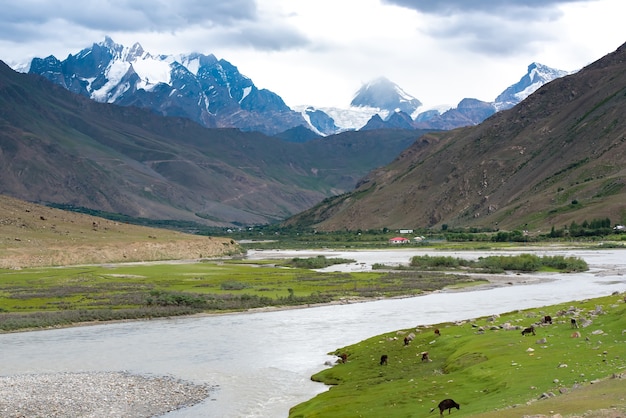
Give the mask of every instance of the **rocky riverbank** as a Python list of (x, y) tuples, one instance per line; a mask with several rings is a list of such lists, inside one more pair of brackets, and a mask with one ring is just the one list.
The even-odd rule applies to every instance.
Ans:
[(89, 418), (112, 417), (139, 418), (159, 416), (171, 411), (187, 407), (201, 402), (210, 396), (213, 387), (206, 385), (199, 385), (174, 379), (169, 377), (148, 377), (122, 372), (90, 372), (80, 373), (26, 374), (11, 376), (0, 376), (0, 416), (7, 418), (37, 418), (74, 417)]

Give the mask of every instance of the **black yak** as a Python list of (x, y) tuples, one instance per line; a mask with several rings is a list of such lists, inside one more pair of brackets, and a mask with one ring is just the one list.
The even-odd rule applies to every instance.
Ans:
[[(451, 399), (445, 399), (438, 404), (438, 407), (440, 411), (440, 415), (443, 416), (444, 411), (447, 409), (450, 415), (452, 408), (456, 408), (458, 410), (460, 409), (460, 405), (453, 400)], [(429, 411), (432, 413), (435, 409), (436, 408), (433, 408)]]

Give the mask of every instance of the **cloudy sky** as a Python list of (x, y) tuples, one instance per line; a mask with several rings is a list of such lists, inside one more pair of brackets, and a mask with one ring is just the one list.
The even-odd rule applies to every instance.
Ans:
[(626, 41), (626, 1), (620, 0), (178, 0), (3, 0), (0, 16), (0, 59), (12, 65), (37, 57), (52, 55), (62, 59), (109, 36), (117, 43), (129, 46), (138, 41), (151, 54), (174, 54), (192, 52), (210, 53), (233, 64), (257, 86), (277, 93), (291, 106), (304, 105), (346, 107), (361, 84), (383, 75), (427, 105), (455, 104), (467, 96), (490, 102), (507, 87), (521, 79), (530, 63), (537, 62), (563, 70), (576, 70), (613, 51)]

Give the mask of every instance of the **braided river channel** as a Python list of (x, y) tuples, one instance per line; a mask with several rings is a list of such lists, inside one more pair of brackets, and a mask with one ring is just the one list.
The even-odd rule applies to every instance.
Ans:
[[(326, 362), (334, 362), (337, 358), (326, 353), (382, 333), (442, 322), (469, 319), (516, 310), (609, 295), (615, 292), (626, 292), (626, 249), (592, 250), (535, 250), (525, 251), (543, 255), (579, 256), (589, 264), (590, 270), (583, 273), (510, 275), (510, 279), (500, 277), (500, 283), (471, 289), (441, 291), (421, 296), (291, 309), (102, 324), (0, 335), (0, 376), (41, 373), (105, 371), (123, 371), (150, 376), (163, 376), (216, 386), (208, 399), (193, 406), (168, 413), (163, 417), (210, 417), (231, 418), (254, 417), (287, 417), (290, 408), (326, 390), (326, 386), (311, 381), (309, 376), (327, 367)], [(249, 260), (321, 256), (354, 259), (355, 263), (329, 267), (328, 271), (368, 271), (373, 263), (408, 264), (413, 255), (434, 254), (426, 250), (395, 249), (374, 251), (248, 251)], [(450, 256), (474, 259), (494, 252), (445, 252)]]

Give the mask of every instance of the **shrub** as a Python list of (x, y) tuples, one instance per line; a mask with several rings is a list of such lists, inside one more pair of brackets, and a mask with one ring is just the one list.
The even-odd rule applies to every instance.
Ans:
[(460, 266), (467, 266), (470, 262), (466, 260), (449, 256), (433, 256), (425, 255), (423, 256), (416, 256), (412, 257), (410, 265), (413, 267), (430, 268), (457, 268)]
[(194, 294), (184, 293), (164, 292), (156, 290), (151, 292), (146, 302), (147, 305), (170, 306), (183, 306), (201, 308), (206, 307), (206, 301), (201, 297)]
[(249, 285), (245, 283), (232, 280), (230, 280), (221, 283), (220, 288), (223, 290), (242, 290), (250, 287)]
[(545, 256), (541, 259), (543, 266), (551, 267), (562, 271), (571, 272), (580, 271), (584, 271), (588, 270), (588, 264), (583, 260), (575, 257), (553, 256)]
[(356, 261), (351, 259), (335, 258), (331, 258), (329, 259), (322, 255), (310, 258), (294, 258), (287, 262), (286, 265), (297, 268), (314, 269), (319, 269), (327, 267), (332, 265), (339, 264), (343, 264), (352, 263)]
[(500, 271), (504, 270), (523, 271), (538, 271), (542, 265), (540, 257), (530, 254), (520, 254), (522, 255), (510, 256), (491, 256), (479, 259), (478, 267)]

